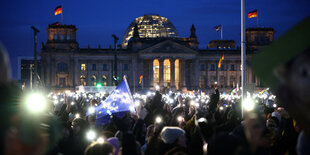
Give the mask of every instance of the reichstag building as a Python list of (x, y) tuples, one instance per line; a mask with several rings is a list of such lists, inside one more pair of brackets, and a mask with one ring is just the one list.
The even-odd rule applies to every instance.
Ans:
[[(204, 90), (214, 87), (214, 83), (218, 81), (218, 87), (225, 89), (231, 89), (241, 83), (240, 48), (236, 46), (234, 40), (213, 40), (203, 49), (198, 48), (199, 42), (196, 36), (196, 31), (194, 25), (189, 26), (190, 36), (187, 38), (181, 38), (173, 24), (167, 18), (157, 15), (145, 15), (135, 19), (129, 26), (124, 35), (121, 46), (110, 48), (80, 48), (76, 39), (77, 27), (74, 25), (49, 25), (47, 29), (48, 38), (45, 44), (42, 44), (41, 55), (41, 60), (43, 71), (41, 78), (45, 86), (55, 90), (68, 89), (73, 89), (77, 86), (96, 86), (99, 82), (104, 86), (113, 86), (126, 74), (130, 89), (153, 88), (157, 85), (175, 90), (195, 90), (200, 89)], [(274, 32), (273, 28), (249, 28), (246, 30), (247, 52), (247, 59), (257, 52), (263, 47), (273, 42)], [(251, 63), (247, 63), (247, 68), (246, 83), (257, 88), (261, 86), (260, 81), (253, 74), (250, 67)], [(220, 68), (218, 68), (218, 62), (224, 52), (224, 59)], [(118, 37), (114, 36), (117, 42)]]

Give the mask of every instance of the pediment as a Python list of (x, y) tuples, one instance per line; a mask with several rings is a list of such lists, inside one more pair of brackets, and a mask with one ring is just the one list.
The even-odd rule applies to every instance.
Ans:
[(161, 42), (152, 46), (147, 48), (140, 51), (139, 52), (140, 54), (155, 53), (173, 53), (178, 54), (176, 53), (189, 54), (197, 54), (197, 51), (194, 50), (178, 43), (170, 40), (166, 40), (166, 41)]

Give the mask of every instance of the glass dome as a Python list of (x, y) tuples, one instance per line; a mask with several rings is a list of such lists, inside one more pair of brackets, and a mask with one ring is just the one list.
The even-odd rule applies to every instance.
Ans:
[(163, 38), (170, 37), (178, 37), (178, 34), (176, 29), (172, 23), (166, 18), (158, 15), (145, 15), (135, 19), (129, 26), (127, 29), (123, 39), (122, 45), (125, 49), (127, 46), (129, 41), (133, 35), (135, 24), (137, 24), (140, 38), (150, 38), (165, 37)]

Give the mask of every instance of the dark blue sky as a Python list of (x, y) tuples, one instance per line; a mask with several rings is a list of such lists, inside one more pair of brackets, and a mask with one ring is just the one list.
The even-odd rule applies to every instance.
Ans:
[[(99, 43), (103, 48), (107, 48), (113, 41), (111, 35), (116, 34), (121, 40), (130, 23), (137, 17), (151, 13), (155, 13), (168, 18), (173, 23), (181, 37), (188, 37), (191, 24), (195, 24), (197, 36), (200, 43), (200, 48), (205, 49), (208, 41), (220, 38), (220, 33), (214, 31), (213, 27), (223, 23), (223, 39), (234, 39), (239, 45), (240, 41), (240, 0), (112, 0), (108, 1), (104, 0), (52, 0), (48, 1), (44, 0), (3, 0), (0, 4), (0, 41), (8, 50), (10, 57), (13, 78), (17, 80), (17, 60), (19, 56), (33, 56), (33, 33), (29, 26), (34, 25), (41, 31), (38, 37), (39, 43), (46, 41), (47, 37), (46, 29), (48, 25), (60, 20), (60, 15), (54, 16), (53, 11), (58, 5), (63, 4), (64, 20), (64, 24), (74, 24), (78, 27), (77, 37), (80, 47), (87, 47), (88, 43), (92, 47), (98, 47)], [(310, 14), (310, 0), (246, 0), (246, 12), (258, 9), (259, 25), (266, 27), (273, 27), (276, 31), (276, 38), (292, 27), (294, 25)], [(246, 27), (252, 27), (256, 26), (256, 19), (246, 19)]]

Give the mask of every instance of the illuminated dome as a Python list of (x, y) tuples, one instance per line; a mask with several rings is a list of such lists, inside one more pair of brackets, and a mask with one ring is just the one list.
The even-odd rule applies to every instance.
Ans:
[(166, 18), (158, 15), (145, 15), (135, 19), (128, 27), (124, 36), (122, 46), (127, 48), (128, 42), (133, 35), (135, 25), (137, 24), (140, 38), (150, 38), (165, 37), (163, 38), (170, 37), (178, 37), (178, 34), (176, 29), (172, 23)]

